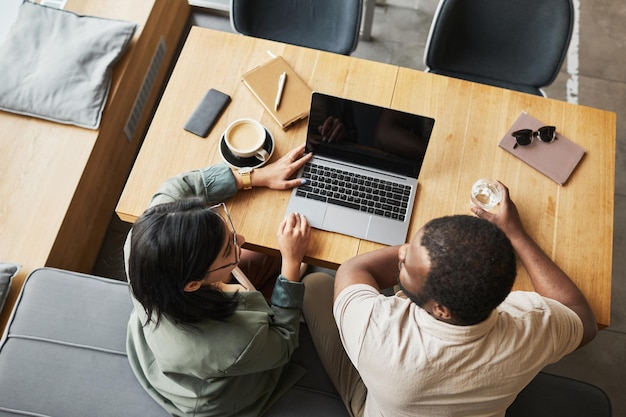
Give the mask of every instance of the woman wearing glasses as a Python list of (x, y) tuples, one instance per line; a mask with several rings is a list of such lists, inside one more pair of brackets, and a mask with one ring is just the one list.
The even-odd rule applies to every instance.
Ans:
[[(280, 224), (277, 235), (282, 261), (240, 249), (246, 239), (237, 233), (225, 205), (219, 202), (231, 197), (245, 184), (239, 174), (222, 164), (201, 170), (183, 173), (164, 182), (153, 197), (147, 210), (134, 225), (125, 246), (126, 266), (135, 308), (129, 320), (127, 340), (128, 357), (135, 374), (148, 393), (173, 415), (214, 416), (261, 416), (305, 371), (288, 361), (297, 346), (304, 287), (300, 280), (300, 266), (309, 242), (310, 226), (304, 217), (291, 213)], [(274, 163), (255, 170), (250, 178), (252, 186), (286, 189), (301, 185), (302, 179), (289, 179), (312, 156), (304, 154), (304, 144)], [(272, 282), (271, 306), (260, 291), (251, 291), (233, 282), (231, 274), (238, 264), (255, 286)]]

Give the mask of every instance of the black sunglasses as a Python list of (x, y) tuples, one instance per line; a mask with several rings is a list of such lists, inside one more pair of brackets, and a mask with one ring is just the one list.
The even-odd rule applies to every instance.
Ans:
[(513, 148), (517, 148), (517, 146), (527, 146), (531, 144), (534, 137), (536, 137), (543, 142), (548, 143), (553, 142), (556, 138), (556, 126), (544, 126), (535, 131), (528, 129), (524, 129), (518, 130), (512, 133), (512, 136), (516, 139), (516, 143)]

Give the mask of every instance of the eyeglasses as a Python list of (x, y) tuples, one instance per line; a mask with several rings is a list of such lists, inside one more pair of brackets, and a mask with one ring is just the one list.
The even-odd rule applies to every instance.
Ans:
[(544, 126), (535, 131), (528, 129), (524, 129), (518, 130), (512, 133), (512, 136), (516, 139), (516, 143), (513, 148), (517, 148), (517, 146), (527, 146), (531, 144), (535, 136), (540, 140), (545, 143), (549, 143), (553, 142), (556, 138), (556, 126)]
[(240, 254), (238, 249), (237, 238), (237, 234), (234, 227), (233, 223), (226, 205), (223, 202), (216, 205), (210, 207), (207, 209), (217, 213), (221, 217), (225, 224), (225, 225), (229, 226), (233, 236), (233, 249), (235, 252), (235, 261), (219, 267), (208, 271), (207, 274), (213, 272), (230, 267), (236, 265), (240, 262)]

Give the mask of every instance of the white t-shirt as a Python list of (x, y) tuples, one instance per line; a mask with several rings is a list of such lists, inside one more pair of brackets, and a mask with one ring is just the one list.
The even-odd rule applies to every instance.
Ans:
[(348, 287), (339, 294), (334, 306), (334, 314), (346, 352), (360, 374), (368, 390), (364, 416), (368, 417), (381, 416), (502, 416), (518, 394), (545, 365), (555, 362), (578, 346), (583, 336), (583, 324), (574, 312), (558, 302), (531, 292), (512, 292), (502, 304), (483, 322), (470, 326), (458, 326), (439, 321), (402, 295), (387, 297), (368, 285), (357, 284)]

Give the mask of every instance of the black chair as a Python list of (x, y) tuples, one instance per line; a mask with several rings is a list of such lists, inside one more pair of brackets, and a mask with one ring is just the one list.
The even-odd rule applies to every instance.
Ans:
[(612, 409), (610, 400), (605, 392), (598, 387), (585, 382), (566, 377), (540, 372), (518, 395), (516, 399), (506, 412), (506, 417), (612, 417)]
[(566, 55), (572, 33), (574, 13), (572, 0), (441, 0), (431, 26), (424, 57), (425, 64), (429, 72), (528, 93), (545, 96), (541, 88), (552, 83), (558, 74)]
[(233, 30), (241, 34), (347, 55), (354, 51), (358, 43), (362, 10), (362, 0), (231, 0), (230, 20)]

